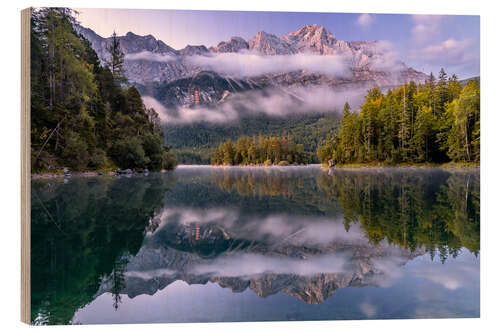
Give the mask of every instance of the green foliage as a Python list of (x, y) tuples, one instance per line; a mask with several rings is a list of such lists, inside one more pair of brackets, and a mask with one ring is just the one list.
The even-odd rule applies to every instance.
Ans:
[(477, 81), (469, 81), (464, 87), (455, 104), (449, 106), (449, 117), (453, 120), (448, 138), (448, 144), (449, 148), (448, 153), (449, 157), (454, 161), (462, 161), (467, 162), (474, 161), (479, 162), (480, 158), (480, 88)]
[(304, 148), (302, 144), (298, 144), (283, 137), (273, 137), (265, 138), (260, 136), (251, 138), (246, 136), (238, 138), (235, 145), (229, 140), (219, 145), (213, 154), (210, 162), (215, 165), (258, 165), (262, 164), (267, 165), (276, 165), (303, 164), (307, 163), (307, 158), (304, 152)]
[(129, 138), (123, 138), (117, 141), (111, 148), (111, 156), (116, 163), (124, 168), (132, 168), (136, 167), (141, 168), (145, 168), (150, 161), (146, 155), (142, 145), (141, 139), (134, 137)]
[(66, 144), (62, 152), (62, 158), (68, 161), (69, 165), (72, 169), (79, 170), (84, 169), (89, 163), (90, 157), (88, 151), (88, 147), (85, 141), (81, 138), (79, 134), (69, 131), (65, 140)]
[(34, 325), (41, 322), (50, 325), (70, 323), (76, 311), (93, 300), (103, 280), (108, 279), (112, 285), (112, 290), (117, 306), (122, 288), (124, 258), (137, 253), (142, 243), (145, 233), (151, 226), (150, 222), (161, 210), (164, 194), (172, 184), (172, 179), (159, 175), (151, 175), (145, 178), (118, 178), (114, 177), (92, 178), (75, 178), (66, 184), (61, 181), (34, 181), (32, 185), (31, 218), (32, 235), (31, 250), (31, 320)]
[(342, 209), (347, 229), (350, 224), (359, 222), (368, 238), (376, 244), (384, 240), (411, 250), (423, 247), (433, 255), (438, 251), (442, 262), (450, 255), (455, 256), (464, 247), (477, 254), (480, 249), (480, 188), (479, 173), (431, 171), (399, 171), (391, 170), (387, 172), (337, 170), (333, 177), (324, 175), (318, 178), (319, 191), (325, 196), (336, 200)]
[(340, 164), (381, 162), (386, 164), (411, 163), (478, 162), (480, 161), (480, 90), (478, 81), (472, 79), (462, 88), (454, 74), (448, 79), (446, 72), (441, 70), (437, 84), (432, 73), (426, 84), (418, 85), (412, 82), (393, 90), (389, 90), (384, 96), (377, 87), (369, 90), (358, 112), (351, 112), (348, 104), (346, 104), (340, 129), (335, 136), (329, 136), (317, 147), (317, 157), (323, 164), (331, 159)]
[(163, 156), (163, 168), (167, 170), (171, 170), (175, 168), (178, 164), (178, 162), (175, 154), (168, 149), (165, 149)]
[(105, 151), (99, 148), (95, 148), (94, 152), (90, 158), (90, 161), (89, 165), (91, 168), (100, 169), (105, 168), (108, 163), (108, 159)]
[(164, 142), (157, 114), (154, 109), (146, 109), (136, 88), (124, 86), (125, 80), (123, 74), (123, 55), (116, 35), (109, 47), (110, 59), (106, 66), (102, 67), (96, 54), (87, 40), (73, 29), (74, 19), (72, 10), (64, 8), (44, 8), (32, 11), (31, 37), (31, 77), (32, 83), (31, 108), (31, 140), (32, 168), (33, 172), (53, 171), (60, 168), (69, 167), (74, 170), (81, 170), (107, 168), (114, 166), (121, 168), (142, 168), (147, 167), (153, 171), (177, 165), (173, 153), (165, 154)]
[(180, 162), (184, 164), (197, 165), (210, 164), (211, 158), (215, 150), (211, 148), (187, 148), (183, 149), (176, 149), (175, 154)]
[(143, 149), (145, 153), (145, 155), (149, 157), (149, 162), (147, 165), (148, 168), (154, 170), (161, 170), (164, 166), (164, 149), (162, 145), (162, 138), (158, 136), (150, 134), (147, 134), (144, 138), (142, 144)]
[(285, 118), (262, 116), (246, 116), (236, 123), (220, 124), (209, 124), (205, 123), (186, 125), (170, 125), (164, 126), (165, 139), (175, 152), (180, 162), (184, 164), (210, 164), (210, 159), (218, 145), (229, 140), (236, 142), (242, 136), (285, 137), (292, 141), (301, 143), (304, 147), (304, 153), (308, 163), (318, 163), (315, 152), (318, 145), (329, 133), (336, 131), (339, 124), (339, 115), (333, 111), (331, 114), (325, 115), (314, 114), (301, 116), (296, 115)]

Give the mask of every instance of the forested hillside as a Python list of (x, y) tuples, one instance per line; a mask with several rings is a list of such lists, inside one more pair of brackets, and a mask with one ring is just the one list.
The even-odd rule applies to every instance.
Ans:
[(163, 127), (165, 139), (173, 148), (181, 164), (210, 164), (210, 159), (218, 145), (230, 140), (236, 142), (241, 136), (285, 137), (292, 141), (303, 145), (305, 162), (310, 163), (318, 162), (316, 155), (316, 148), (329, 133), (336, 130), (340, 123), (340, 117), (336, 112), (326, 115), (318, 114), (314, 115), (281, 117), (257, 116), (244, 118), (235, 124), (223, 124), (219, 125), (209, 124), (198, 124), (173, 126), (173, 125)]
[(128, 85), (123, 72), (124, 57), (116, 36), (108, 47), (109, 61), (102, 65), (88, 41), (74, 30), (74, 11), (64, 8), (44, 8), (32, 11), (31, 30), (31, 160), (33, 172), (55, 172), (64, 167), (76, 170), (123, 168), (148, 168), (152, 170), (170, 169), (176, 166), (176, 158), (164, 144), (158, 116), (154, 109), (146, 108), (137, 89)]
[(445, 163), (449, 161), (463, 163), (480, 163), (480, 88), (478, 80), (470, 80), (463, 87), (454, 75), (449, 78), (442, 69), (437, 82), (432, 74), (426, 84), (418, 85), (412, 82), (383, 94), (377, 87), (369, 90), (358, 112), (353, 112), (347, 102), (344, 108), (341, 129), (334, 135), (329, 136), (318, 148), (318, 157), (324, 164), (330, 159), (339, 164), (382, 162), (387, 164), (408, 163)]

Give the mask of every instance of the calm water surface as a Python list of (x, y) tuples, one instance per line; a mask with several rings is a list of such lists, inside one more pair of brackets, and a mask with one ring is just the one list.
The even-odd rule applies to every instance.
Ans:
[(329, 173), (314, 166), (303, 167), (237, 168), (180, 167), (173, 172), (146, 176), (81, 178), (32, 181), (32, 323), (37, 324), (79, 324), (169, 322), (417, 318), (479, 317), (480, 216), (479, 171), (416, 170), (406, 169), (338, 170)]

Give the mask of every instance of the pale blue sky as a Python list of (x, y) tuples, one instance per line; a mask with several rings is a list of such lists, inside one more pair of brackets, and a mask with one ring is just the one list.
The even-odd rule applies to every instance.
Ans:
[(418, 70), (428, 73), (432, 71), (436, 74), (442, 66), (448, 73), (455, 73), (461, 78), (479, 75), (479, 16), (433, 15), (384, 14), (324, 13), (199, 11), (167, 10), (104, 9), (78, 9), (80, 13), (78, 19), (82, 25), (90, 28), (103, 37), (108, 37), (114, 30), (121, 36), (130, 31), (140, 35), (152, 35), (176, 49), (184, 48), (187, 44), (213, 46), (232, 36), (240, 36), (248, 40), (261, 30), (280, 36), (296, 30), (307, 24), (321, 24), (341, 40), (384, 40), (392, 43), (401, 60)]

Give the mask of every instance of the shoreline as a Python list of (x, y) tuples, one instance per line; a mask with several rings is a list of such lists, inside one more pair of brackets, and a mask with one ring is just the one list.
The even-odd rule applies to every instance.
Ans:
[(402, 169), (428, 169), (432, 168), (451, 169), (480, 169), (480, 164), (474, 163), (465, 164), (459, 163), (453, 163), (438, 164), (394, 164), (396, 165), (365, 163), (337, 165), (331, 168), (324, 164), (317, 163), (313, 164), (293, 165), (265, 165), (261, 164), (257, 165), (222, 165), (200, 164), (181, 164), (176, 167), (178, 168), (221, 168), (282, 168), (305, 167), (318, 167), (322, 169), (383, 169), (397, 168)]
[[(431, 164), (427, 163), (419, 164), (398, 164), (390, 165), (386, 164), (362, 163), (358, 163), (338, 165), (334, 166), (333, 169), (387, 169), (391, 168), (408, 169), (429, 169), (433, 168), (448, 169), (480, 169), (480, 164), (476, 163), (461, 163), (447, 162), (449, 163), (437, 164)], [(325, 169), (331, 169), (326, 165), (321, 163), (321, 167)]]
[[(79, 172), (72, 172), (68, 177), (63, 173), (58, 172), (36, 173), (31, 173), (31, 179), (34, 180), (45, 179), (62, 178), (85, 177), (93, 177), (116, 176), (126, 176), (126, 174), (121, 175), (113, 171), (83, 171)], [(148, 172), (151, 173), (165, 173), (174, 170), (167, 170), (163, 170), (154, 172)], [(144, 175), (144, 173), (133, 173), (127, 175)]]
[(291, 165), (266, 165), (262, 164), (254, 165), (222, 165), (200, 164), (180, 164), (176, 167), (178, 168), (194, 168), (198, 167), (211, 168), (262, 168), (279, 168), (302, 167), (315, 166), (319, 167), (322, 165), (318, 163), (319, 164), (313, 164)]
[[(175, 168), (212, 168), (216, 169), (245, 168), (257, 169), (274, 168), (281, 168), (279, 169), (291, 168), (317, 167), (324, 170), (336, 169), (349, 170), (374, 169), (430, 169), (434, 168), (447, 169), (455, 169), (460, 170), (475, 169), (480, 170), (480, 164), (472, 164), (446, 163), (444, 164), (419, 164), (411, 165), (405, 164), (395, 165), (373, 164), (352, 164), (338, 165), (330, 169), (326, 164), (286, 165), (288, 166), (273, 165), (221, 165), (199, 164), (189, 164), (179, 165)], [(68, 178), (75, 177), (87, 177), (110, 176), (115, 176), (120, 175), (113, 171), (82, 171), (80, 172), (72, 172)], [(30, 178), (34, 180), (42, 179), (65, 178), (65, 174), (61, 172), (49, 172), (45, 173), (31, 173)], [(163, 170), (149, 173), (167, 173), (175, 170)], [(134, 173), (130, 175), (143, 175), (143, 173)]]
[[(106, 176), (110, 176), (115, 175), (115, 172), (111, 171), (106, 172), (92, 171), (84, 171), (80, 172), (76, 172), (72, 173), (71, 174), (68, 178), (73, 177), (89, 177)], [(32, 173), (31, 175), (31, 179), (42, 179), (63, 178), (67, 176), (63, 173), (53, 172), (49, 172), (45, 173)]]

